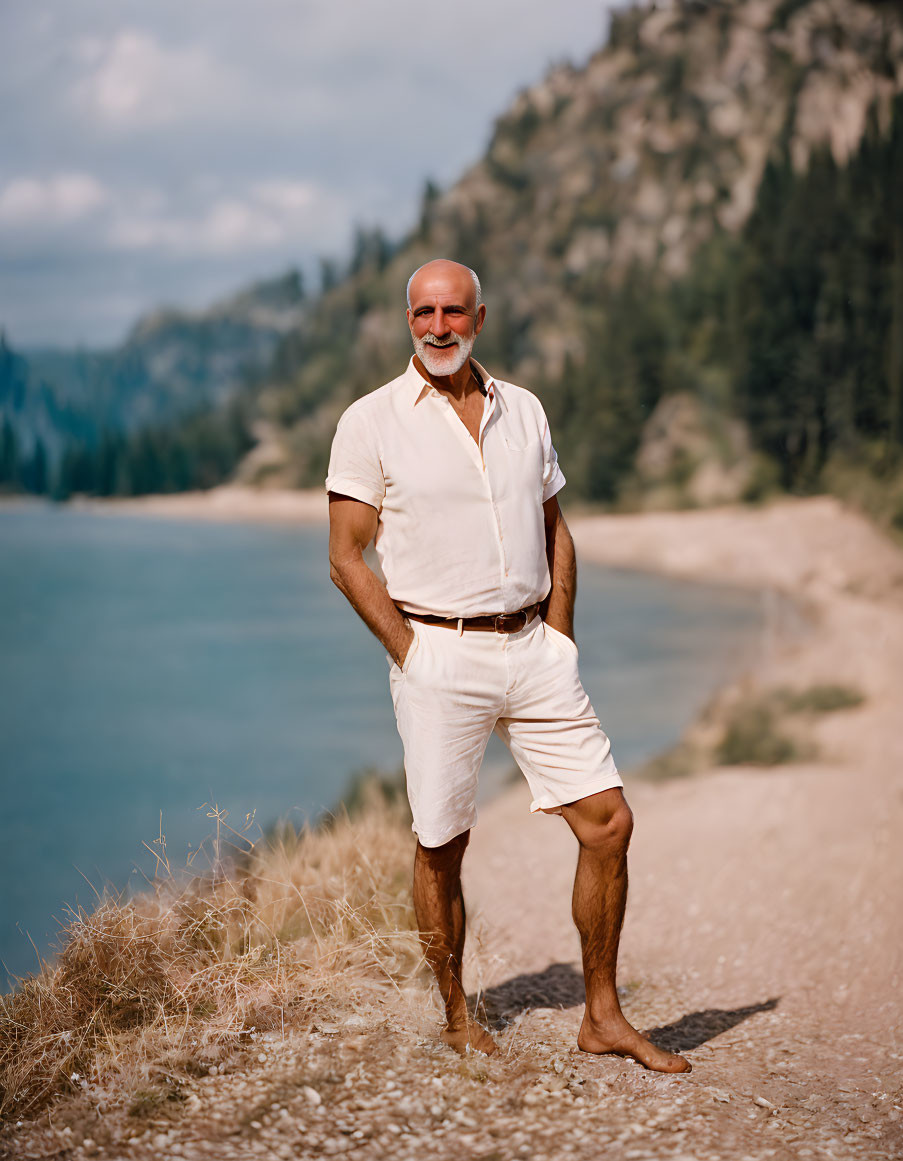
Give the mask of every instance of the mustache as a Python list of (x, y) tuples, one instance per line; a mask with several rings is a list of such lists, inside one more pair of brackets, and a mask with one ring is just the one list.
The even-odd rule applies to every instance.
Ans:
[(447, 339), (440, 340), (428, 332), (421, 340), (425, 345), (437, 347), (445, 347), (453, 344), (458, 346), (462, 345), (463, 340), (462, 337), (455, 334), (450, 335)]

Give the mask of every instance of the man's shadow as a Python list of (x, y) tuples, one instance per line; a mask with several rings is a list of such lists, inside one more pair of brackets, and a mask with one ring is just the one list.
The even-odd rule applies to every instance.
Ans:
[(656, 1045), (669, 1051), (680, 1053), (694, 1049), (758, 1013), (774, 1011), (780, 1002), (780, 997), (773, 997), (762, 1002), (731, 1010), (719, 1009), (708, 1009), (686, 1015), (672, 1024), (645, 1030), (646, 1036)]
[[(468, 998), (468, 1007), (497, 1030), (527, 1010), (537, 1008), (572, 1008), (583, 1004), (585, 999), (583, 976), (570, 964), (554, 963), (541, 972), (519, 975)], [(673, 1052), (685, 1052), (696, 1048), (754, 1015), (775, 1010), (781, 998), (775, 997), (758, 1003), (730, 1010), (708, 1009), (686, 1015), (674, 1023), (643, 1031), (655, 1045)]]
[(482, 994), (468, 997), (468, 1007), (495, 1026), (499, 1026), (509, 1022), (526, 1010), (538, 1008), (573, 1008), (585, 1001), (584, 977), (569, 964), (553, 963), (541, 972), (519, 975), (487, 989)]

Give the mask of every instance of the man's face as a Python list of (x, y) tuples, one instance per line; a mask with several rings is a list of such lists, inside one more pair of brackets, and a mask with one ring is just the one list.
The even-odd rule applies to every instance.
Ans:
[(475, 310), (475, 288), (471, 276), (465, 268), (449, 262), (434, 262), (420, 271), (411, 285), (411, 307), (407, 313), (415, 352), (429, 374), (439, 377), (451, 376), (463, 367), (469, 358), (477, 335), (482, 327), (485, 307)]

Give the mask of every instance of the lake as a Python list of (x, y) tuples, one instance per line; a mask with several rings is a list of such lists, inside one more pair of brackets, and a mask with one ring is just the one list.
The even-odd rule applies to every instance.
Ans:
[[(65, 906), (91, 906), (95, 890), (132, 886), (153, 874), (162, 826), (169, 863), (181, 867), (214, 828), (211, 809), (229, 813), (225, 824), (255, 835), (281, 817), (299, 824), (338, 804), (354, 775), (368, 768), (396, 771), (402, 758), (391, 705), (385, 654), (328, 579), (326, 528), (205, 523), (98, 514), (46, 504), (0, 507), (0, 762), (6, 807), (0, 844), (0, 960), (17, 976), (38, 965), (31, 939), (43, 955), (51, 945)], [(675, 741), (712, 692), (752, 656), (762, 619), (761, 601), (755, 594), (581, 566), (576, 623), (583, 680), (624, 771)], [(503, 745), (494, 738), (484, 765), (484, 794), (501, 784), (513, 764)]]

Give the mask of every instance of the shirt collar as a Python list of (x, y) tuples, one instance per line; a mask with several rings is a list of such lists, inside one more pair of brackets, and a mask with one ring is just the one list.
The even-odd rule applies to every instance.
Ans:
[[(414, 356), (412, 355), (404, 375), (405, 382), (410, 386), (414, 406), (433, 388), (427, 379), (423, 378), (414, 365)], [(492, 400), (497, 391), (497, 385), (495, 380), (477, 360), (471, 357), (471, 363), (481, 377), (488, 397)]]

